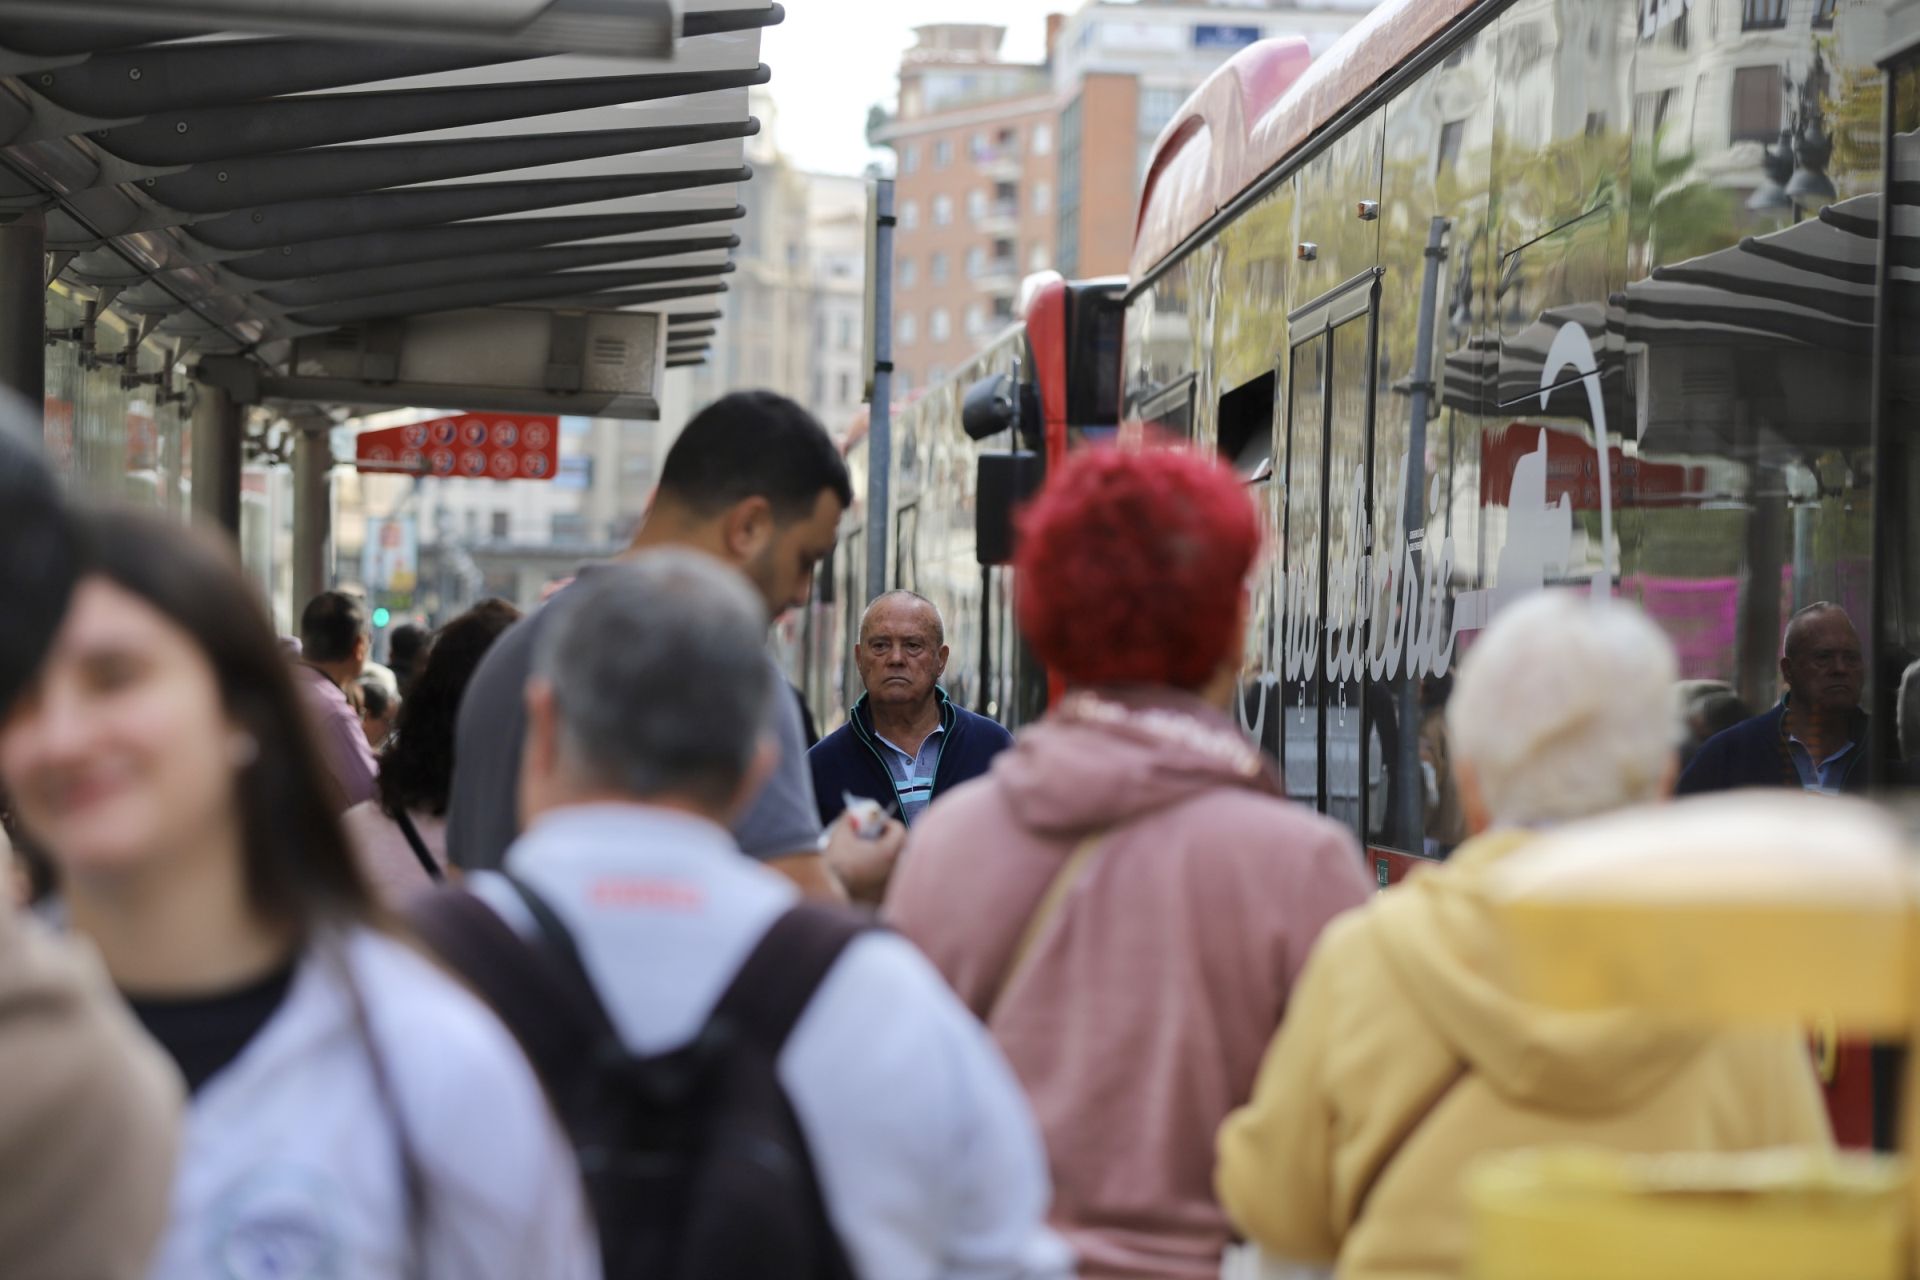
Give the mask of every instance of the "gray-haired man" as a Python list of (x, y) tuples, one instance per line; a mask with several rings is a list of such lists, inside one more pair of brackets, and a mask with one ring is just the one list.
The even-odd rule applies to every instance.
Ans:
[[(534, 650), (520, 800), (528, 828), (507, 854), (505, 869), (547, 903), (571, 936), (626, 1049), (654, 1056), (692, 1042), (750, 955), (799, 898), (792, 881), (740, 855), (727, 828), (773, 762), (768, 730), (775, 698), (786, 696), (764, 658), (765, 610), (745, 579), (705, 554), (667, 549), (648, 551), (581, 581), (553, 606), (559, 610)], [(855, 935), (824, 975), (776, 1059), (778, 1076), (803, 1130), (835, 1232), (855, 1275), (870, 1280), (958, 1274), (1042, 1280), (1072, 1273), (1066, 1249), (1043, 1225), (1050, 1198), (1044, 1151), (1019, 1086), (989, 1040), (911, 945), (886, 932)], [(473, 890), (525, 936), (534, 930), (527, 904), (502, 876), (481, 872)]]

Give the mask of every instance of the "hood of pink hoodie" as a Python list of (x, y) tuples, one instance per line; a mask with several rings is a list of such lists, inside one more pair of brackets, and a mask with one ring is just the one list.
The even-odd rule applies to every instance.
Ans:
[(1022, 731), (1011, 748), (998, 755), (992, 769), (1017, 823), (1040, 837), (1070, 839), (1098, 829), (1115, 827), (1182, 802), (1198, 793), (1228, 785), (1282, 795), (1277, 769), (1248, 739), (1231, 716), (1190, 695), (1164, 690), (1106, 690), (1073, 692), (1042, 721)]

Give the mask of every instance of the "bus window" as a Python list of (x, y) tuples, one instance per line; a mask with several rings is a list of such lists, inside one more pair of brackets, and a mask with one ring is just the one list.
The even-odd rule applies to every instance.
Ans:
[(1251, 482), (1270, 477), (1272, 472), (1274, 399), (1276, 376), (1272, 370), (1221, 396), (1218, 414), (1218, 452), (1222, 460), (1231, 465), (1244, 478)]

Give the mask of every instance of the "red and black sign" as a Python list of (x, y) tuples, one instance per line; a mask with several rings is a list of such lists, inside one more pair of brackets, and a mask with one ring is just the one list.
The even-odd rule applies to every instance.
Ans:
[(558, 471), (558, 418), (554, 415), (474, 413), (449, 416), (360, 434), (356, 442), (356, 469), (362, 472), (406, 474), (504, 480), (551, 480)]

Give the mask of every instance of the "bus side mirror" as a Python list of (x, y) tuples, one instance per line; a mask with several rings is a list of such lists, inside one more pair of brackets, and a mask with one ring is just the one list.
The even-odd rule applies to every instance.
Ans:
[(981, 566), (1006, 565), (1012, 562), (1015, 542), (1015, 513), (1038, 492), (1042, 476), (1042, 459), (1037, 453), (1021, 451), (1005, 453), (984, 453), (978, 456), (976, 495), (976, 560)]
[(1016, 385), (1011, 375), (1000, 373), (979, 379), (968, 388), (963, 398), (962, 425), (967, 436), (976, 441), (984, 441), (1017, 424), (1019, 417)]

